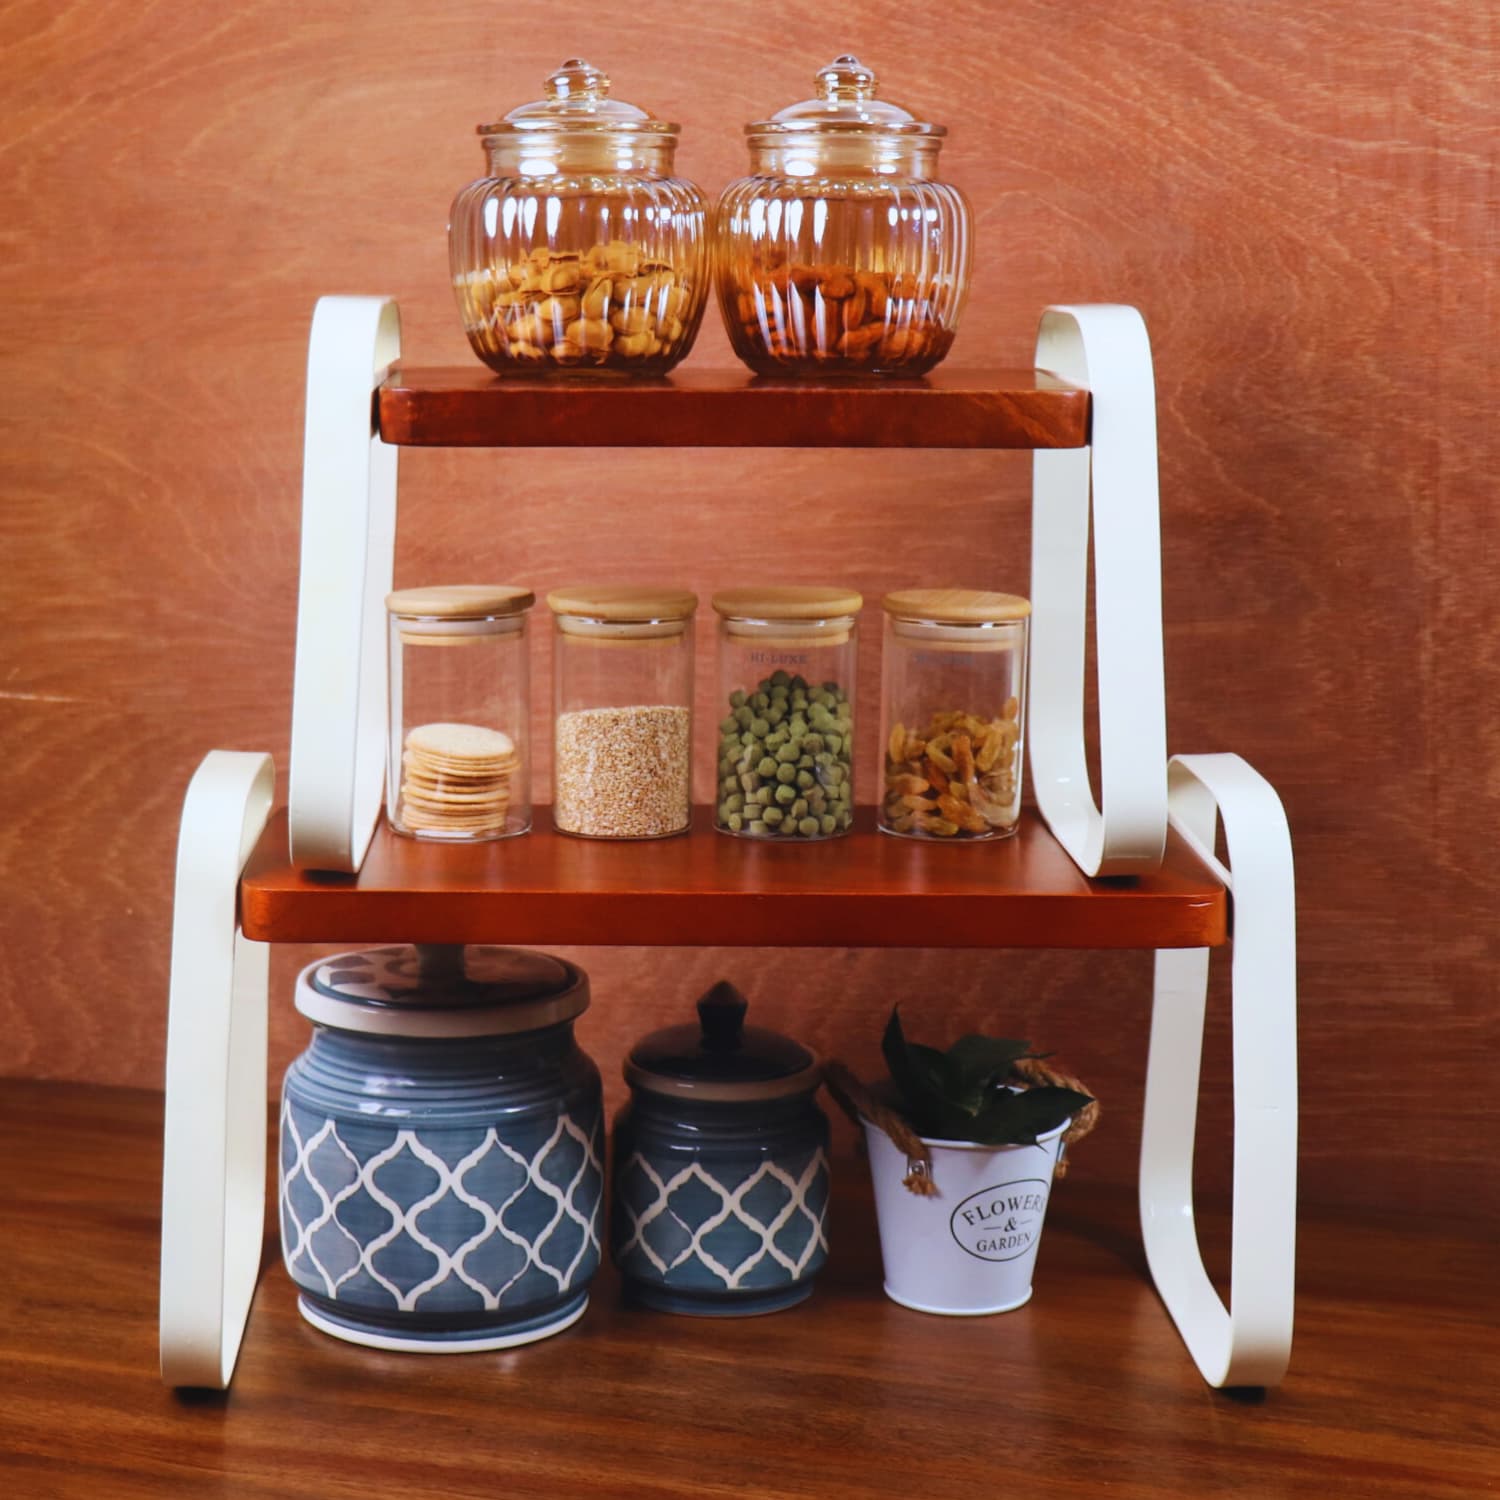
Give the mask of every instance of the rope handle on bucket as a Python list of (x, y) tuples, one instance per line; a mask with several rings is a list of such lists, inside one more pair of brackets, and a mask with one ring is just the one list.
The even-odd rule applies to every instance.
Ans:
[[(927, 1146), (903, 1115), (882, 1101), (841, 1062), (833, 1061), (826, 1065), (824, 1079), (831, 1095), (858, 1130), (866, 1120), (884, 1133), (907, 1158), (908, 1169), (902, 1185), (917, 1196), (936, 1196), (938, 1191), (931, 1174), (931, 1157)], [(1013, 1073), (1027, 1084), (1061, 1086), (1085, 1093), (1089, 1092), (1077, 1078), (1052, 1068), (1041, 1059), (1022, 1059), (1013, 1064)], [(1054, 1173), (1058, 1178), (1067, 1175), (1067, 1150), (1095, 1129), (1100, 1113), (1099, 1102), (1095, 1098), (1076, 1115), (1064, 1133)]]

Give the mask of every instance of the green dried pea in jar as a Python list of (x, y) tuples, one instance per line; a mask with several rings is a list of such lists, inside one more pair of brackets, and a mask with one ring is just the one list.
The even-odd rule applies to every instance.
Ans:
[(852, 828), (854, 801), (853, 766), (854, 700), (858, 616), (863, 597), (853, 590), (805, 586), (728, 589), (714, 595), (712, 605), (719, 618), (719, 718), (716, 745), (715, 824), (720, 831), (745, 838), (809, 841), (841, 836)]

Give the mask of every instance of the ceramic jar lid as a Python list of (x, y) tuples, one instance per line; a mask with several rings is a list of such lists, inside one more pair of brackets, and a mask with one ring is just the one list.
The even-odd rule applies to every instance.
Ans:
[(731, 1103), (773, 1100), (811, 1092), (821, 1083), (821, 1064), (816, 1054), (792, 1039), (771, 1030), (743, 1025), (749, 1003), (731, 983), (720, 981), (698, 1001), (699, 1023), (677, 1025), (647, 1035), (632, 1049), (624, 1064), (624, 1077), (633, 1088), (678, 1099)]
[(566, 961), (534, 951), (485, 945), (402, 945), (340, 954), (310, 964), (298, 977), (295, 999), (297, 1009), (314, 1022), (345, 1031), (393, 1037), (431, 1038), (515, 1035), (571, 1021), (589, 1007), (589, 985), (585, 972)]

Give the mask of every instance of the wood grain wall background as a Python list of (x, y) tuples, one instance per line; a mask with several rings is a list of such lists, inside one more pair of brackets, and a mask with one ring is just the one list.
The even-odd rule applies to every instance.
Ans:
[[(583, 12), (534, 0), (200, 5), (184, 0), (12, 0), (0, 10), (0, 275), (5, 628), (0, 664), (4, 780), (0, 1072), (158, 1086), (162, 1071), (172, 854), (180, 797), (194, 765), (211, 746), (271, 750), (285, 772), (293, 646), (305, 333), (317, 295), (376, 291), (400, 298), (408, 357), (427, 365), (468, 359), (447, 287), (444, 229), (450, 195), (482, 167), (472, 125), (536, 93), (547, 70), (578, 49), (611, 70), (620, 93), (684, 124), (680, 168), (713, 191), (744, 169), (739, 125), (808, 92), (813, 68), (848, 47), (878, 67), (890, 95), (953, 127), (943, 160), (977, 212), (979, 268), (953, 364), (1028, 363), (1037, 312), (1050, 300), (1122, 300), (1141, 306), (1152, 332), (1159, 382), (1170, 746), (1241, 751), (1279, 786), (1291, 816), (1300, 876), (1304, 1197), (1500, 1217), (1492, 1155), (1500, 886), (1491, 852), (1500, 806), (1496, 528), (1498, 8), (1492, 0), (1157, 0), (822, 4), (751, 0)], [(852, 580), (872, 596), (901, 583), (1026, 587), (1028, 462), (1020, 456), (591, 452), (407, 454), (397, 582), (675, 577), (706, 591), (761, 572), (753, 537), (795, 538), (791, 578)], [(749, 989), (763, 1018), (872, 1068), (878, 1020), (894, 996), (934, 1032), (992, 1020), (1062, 1051), (1109, 1106), (1082, 1170), (1129, 1179), (1137, 1146), (1150, 984), (1146, 955), (590, 950), (597, 1000), (581, 1036), (614, 1081), (623, 1047), (722, 973)], [(278, 1074), (305, 1034), (284, 996), (304, 952), (277, 951), (273, 1065)], [(1229, 1093), (1223, 1018), (1210, 1039), (1204, 1128), (1223, 1132)], [(730, 361), (712, 314), (693, 360)], [(1222, 1186), (1228, 1153), (1211, 1139), (1200, 1171)], [(859, 686), (873, 707), (879, 679), (869, 650)]]

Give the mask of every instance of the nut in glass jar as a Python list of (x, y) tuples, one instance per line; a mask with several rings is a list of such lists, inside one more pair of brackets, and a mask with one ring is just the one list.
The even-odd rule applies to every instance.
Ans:
[(971, 255), (970, 212), (960, 191), (934, 177), (944, 127), (920, 121), (899, 105), (878, 99), (874, 73), (848, 54), (819, 70), (819, 96), (747, 126), (753, 173), (727, 186), (718, 207), (717, 278), (721, 307), (736, 355), (761, 374), (860, 374), (916, 376), (932, 368), (949, 352), (967, 294)]
[(658, 376), (686, 356), (701, 320), (707, 289), (706, 199), (694, 183), (670, 175), (679, 127), (610, 96), (610, 79), (581, 59), (572, 59), (547, 80), (547, 98), (513, 110), (497, 123), (478, 127), (489, 158), (489, 174), (460, 191), (450, 212), (449, 251), (455, 294), (471, 346), (482, 361), (500, 373), (609, 372)]

